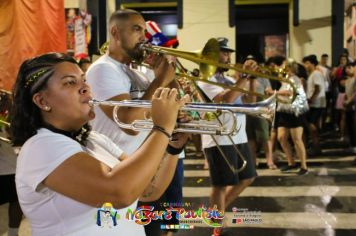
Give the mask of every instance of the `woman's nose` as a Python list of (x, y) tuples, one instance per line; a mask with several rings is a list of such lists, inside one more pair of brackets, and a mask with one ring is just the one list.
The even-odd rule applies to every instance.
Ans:
[(79, 92), (81, 93), (79, 94), (85, 94), (89, 92), (90, 92), (90, 87), (84, 80), (81, 88)]

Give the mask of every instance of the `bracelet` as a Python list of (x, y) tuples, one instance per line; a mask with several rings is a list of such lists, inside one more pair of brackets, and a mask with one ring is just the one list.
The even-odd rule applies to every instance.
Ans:
[(172, 139), (172, 135), (171, 135), (163, 128), (157, 125), (154, 125), (152, 129), (152, 130), (156, 130), (162, 133), (166, 136), (168, 136), (166, 137), (170, 140)]
[(166, 152), (171, 155), (177, 155), (181, 153), (183, 151), (184, 147), (184, 146), (181, 148), (176, 148), (168, 144), (167, 149), (166, 147)]

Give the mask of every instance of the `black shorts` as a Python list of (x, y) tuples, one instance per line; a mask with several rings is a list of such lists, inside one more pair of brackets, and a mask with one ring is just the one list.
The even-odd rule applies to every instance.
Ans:
[(298, 117), (293, 114), (291, 114), (283, 112), (276, 112), (275, 122), (275, 126), (276, 128), (280, 127), (291, 128), (303, 127), (303, 115), (298, 116)]
[[(209, 170), (213, 187), (214, 186), (225, 186), (234, 185), (238, 184), (240, 180), (249, 179), (257, 176), (256, 170), (252, 160), (251, 153), (250, 149), (247, 143), (239, 144), (236, 145), (238, 149), (245, 159), (247, 163), (245, 168), (241, 172), (233, 173), (233, 172), (216, 146), (204, 149), (204, 152), (207, 158), (209, 165)], [(220, 147), (223, 151), (230, 164), (235, 170), (240, 169), (243, 163), (241, 159), (233, 146), (234, 145), (225, 145)]]
[(307, 114), (307, 121), (310, 123), (317, 125), (317, 123), (322, 115), (324, 108), (318, 108), (310, 107), (310, 108)]
[(3, 204), (13, 202), (17, 202), (18, 200), (16, 189), (15, 180), (15, 174), (10, 174), (12, 175), (0, 175), (0, 187), (2, 190), (1, 194), (0, 195), (0, 205)]
[(247, 116), (246, 119), (246, 132), (249, 140), (255, 140), (261, 142), (267, 142), (269, 138), (269, 124), (267, 120), (260, 118), (251, 116)]

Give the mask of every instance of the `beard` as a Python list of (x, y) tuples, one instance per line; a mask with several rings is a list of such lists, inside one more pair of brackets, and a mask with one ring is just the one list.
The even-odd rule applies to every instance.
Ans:
[(144, 59), (144, 52), (140, 47), (141, 43), (137, 43), (134, 48), (132, 48), (124, 47), (125, 51), (129, 57), (133, 60), (138, 63), (143, 61)]
[(221, 67), (217, 68), (217, 71), (221, 73), (226, 72), (230, 69), (226, 68), (219, 68)]
[[(218, 72), (223, 73), (229, 71), (229, 69), (228, 68), (224, 68), (218, 67), (217, 70)], [(229, 60), (224, 60), (226, 61), (220, 60), (219, 61), (220, 64), (229, 65), (231, 61)]]

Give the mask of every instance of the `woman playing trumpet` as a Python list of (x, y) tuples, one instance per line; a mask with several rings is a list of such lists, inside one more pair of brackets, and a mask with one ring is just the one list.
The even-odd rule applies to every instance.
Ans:
[(177, 90), (159, 88), (154, 94), (152, 100), (152, 117), (155, 127), (140, 148), (127, 159), (125, 154), (105, 136), (91, 131), (87, 123), (96, 116), (88, 102), (92, 99), (90, 89), (86, 83), (84, 74), (72, 58), (60, 53), (50, 53), (25, 61), (21, 66), (14, 89), (14, 100), (11, 125), (13, 142), (17, 145), (23, 145), (19, 154), (16, 173), (16, 181), (20, 204), (31, 225), (33, 235), (97, 235), (101, 234), (144, 235), (143, 228), (138, 228), (135, 232), (131, 230), (133, 222), (122, 220), (117, 221), (118, 226), (110, 229), (98, 227), (93, 220), (98, 208), (105, 203), (112, 203), (115, 208), (127, 207), (139, 198), (153, 177), (164, 154), (176, 121), (179, 108), (185, 103), (185, 99), (176, 100)]

